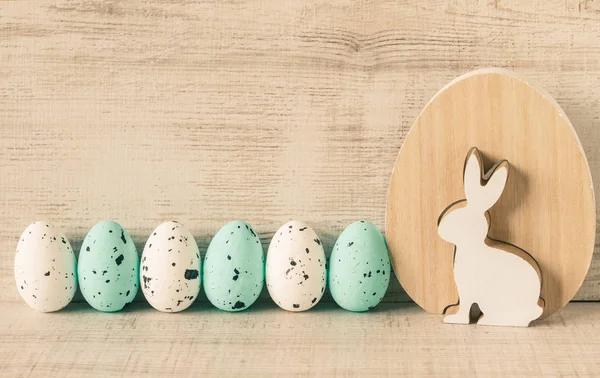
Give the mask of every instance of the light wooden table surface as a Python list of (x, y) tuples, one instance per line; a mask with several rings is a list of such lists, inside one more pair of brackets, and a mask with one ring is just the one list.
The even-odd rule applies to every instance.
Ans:
[(154, 376), (337, 376), (408, 375), (437, 376), (598, 376), (600, 372), (600, 303), (571, 303), (562, 311), (527, 328), (513, 328), (445, 325), (440, 316), (430, 315), (412, 304), (385, 304), (368, 313), (351, 313), (329, 304), (320, 304), (313, 310), (302, 313), (285, 312), (272, 304), (264, 304), (240, 313), (224, 313), (203, 303), (181, 313), (164, 315), (141, 303), (122, 313), (107, 314), (98, 312), (83, 304), (72, 305), (62, 312), (48, 314), (36, 313), (17, 301), (0, 303), (0, 376), (126, 377), (150, 374)]

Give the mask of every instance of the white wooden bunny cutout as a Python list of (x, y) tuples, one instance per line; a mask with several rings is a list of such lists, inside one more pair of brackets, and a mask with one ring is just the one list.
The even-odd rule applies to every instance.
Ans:
[(469, 324), (471, 306), (476, 303), (483, 314), (476, 324), (485, 325), (510, 326), (528, 326), (530, 322), (540, 317), (543, 311), (543, 301), (540, 297), (541, 283), (541, 273), (537, 263), (527, 252), (513, 245), (492, 239), (487, 236), (490, 224), (488, 211), (499, 199), (507, 182), (509, 165), (507, 160), (500, 161), (484, 174), (482, 156), (474, 146), (467, 155), (464, 170), (464, 188), (466, 199), (451, 204), (441, 214), (438, 223), (438, 233), (441, 238), (455, 245), (454, 274), (459, 296), (459, 303), (446, 309), (444, 323)]

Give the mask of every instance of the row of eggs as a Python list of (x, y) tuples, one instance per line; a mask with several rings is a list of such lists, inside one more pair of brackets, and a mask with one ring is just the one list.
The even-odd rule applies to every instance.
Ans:
[(378, 228), (368, 221), (354, 222), (342, 232), (333, 249), (328, 266), (323, 247), (319, 238), (309, 226), (301, 222), (291, 221), (282, 226), (275, 234), (268, 249), (266, 264), (261, 242), (250, 225), (241, 221), (234, 221), (223, 226), (213, 238), (202, 261), (198, 247), (192, 235), (182, 224), (173, 221), (160, 224), (152, 233), (146, 242), (140, 261), (133, 241), (124, 228), (112, 221), (101, 221), (91, 229), (82, 243), (78, 263), (68, 240), (62, 233), (45, 222), (34, 222), (24, 231), (18, 244), (15, 260), (15, 279), (20, 295), (30, 307), (43, 312), (58, 311), (70, 303), (79, 285), (84, 298), (95, 309), (106, 312), (119, 311), (134, 299), (140, 286), (146, 299), (155, 309), (166, 312), (177, 312), (188, 308), (198, 296), (202, 282), (208, 299), (217, 308), (227, 311), (241, 311), (252, 305), (262, 291), (265, 279), (270, 296), (281, 308), (291, 311), (306, 311), (319, 302), (328, 284), (333, 298), (341, 307), (351, 311), (365, 311), (374, 307), (381, 301), (388, 287), (390, 275), (390, 263), (385, 240)]

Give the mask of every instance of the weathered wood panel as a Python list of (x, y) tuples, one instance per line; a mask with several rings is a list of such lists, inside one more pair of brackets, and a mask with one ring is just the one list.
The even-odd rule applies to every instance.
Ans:
[[(492, 65), (512, 69), (552, 94), (568, 114), (582, 141), (596, 183), (600, 178), (600, 7), (597, 1), (456, 1), (452, 2), (366, 1), (211, 1), (207, 2), (119, 0), (95, 1), (0, 1), (0, 262), (0, 301), (19, 298), (12, 278), (14, 250), (20, 233), (30, 222), (42, 218), (65, 229), (76, 248), (96, 220), (111, 218), (126, 227), (140, 247), (151, 230), (161, 221), (175, 218), (187, 224), (205, 251), (211, 237), (223, 223), (236, 218), (247, 220), (258, 230), (266, 248), (274, 230), (289, 219), (302, 219), (312, 224), (329, 251), (343, 227), (356, 219), (368, 219), (383, 228), (387, 187), (391, 170), (404, 136), (424, 104), (448, 81), (471, 69)], [(600, 299), (600, 263), (594, 258), (588, 278), (576, 298)], [(386, 300), (405, 299), (395, 280)]]

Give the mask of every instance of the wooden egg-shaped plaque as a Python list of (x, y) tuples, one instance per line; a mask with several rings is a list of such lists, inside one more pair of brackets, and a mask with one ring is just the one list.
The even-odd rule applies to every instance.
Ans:
[(428, 312), (442, 314), (446, 308), (459, 301), (453, 270), (455, 246), (441, 239), (437, 231), (438, 219), (448, 205), (465, 197), (462, 176), (466, 153), (474, 146), (481, 152), (486, 170), (505, 158), (510, 163), (511, 173), (501, 198), (489, 211), (490, 221), (489, 237), (519, 246), (530, 254), (538, 262), (541, 273), (541, 296), (545, 302), (542, 317), (555, 313), (573, 298), (586, 276), (594, 248), (596, 223), (594, 194), (590, 170), (582, 147), (573, 127), (563, 111), (551, 96), (508, 71), (500, 69), (482, 69), (459, 77), (438, 92), (422, 111), (404, 140), (395, 164), (388, 191), (386, 217), (386, 237), (394, 270), (402, 286), (414, 301)]

